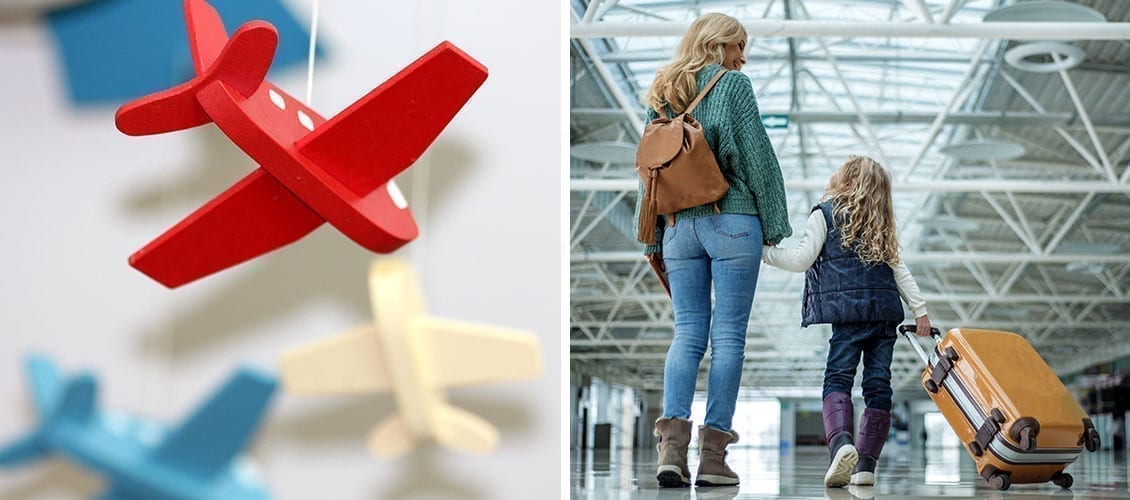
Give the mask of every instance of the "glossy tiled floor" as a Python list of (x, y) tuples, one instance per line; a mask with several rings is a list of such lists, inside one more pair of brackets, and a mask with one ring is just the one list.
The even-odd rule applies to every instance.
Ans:
[[(571, 496), (575, 500), (633, 499), (826, 498), (847, 500), (855, 498), (1011, 498), (1031, 499), (1092, 498), (1130, 498), (1127, 485), (1130, 466), (1125, 453), (1105, 451), (1086, 453), (1066, 470), (1074, 476), (1074, 486), (1068, 491), (1051, 484), (1014, 485), (1004, 493), (991, 487), (977, 476), (972, 462), (961, 449), (910, 450), (907, 446), (889, 443), (880, 462), (877, 483), (875, 487), (823, 488), (822, 481), (828, 455), (823, 447), (802, 447), (791, 452), (758, 448), (731, 448), (728, 461), (742, 479), (740, 487), (659, 489), (654, 477), (655, 451), (627, 450), (573, 452), (571, 456)], [(697, 464), (697, 452), (691, 450), (692, 472)]]

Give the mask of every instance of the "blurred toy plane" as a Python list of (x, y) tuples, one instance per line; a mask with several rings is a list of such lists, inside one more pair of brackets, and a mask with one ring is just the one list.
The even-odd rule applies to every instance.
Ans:
[(128, 135), (159, 134), (214, 122), (231, 140), (259, 164), (258, 168), (131, 256), (129, 264), (171, 289), (296, 241), (326, 221), (363, 247), (375, 252), (389, 253), (415, 238), (419, 232), (393, 177), (414, 163), (486, 79), (487, 68), (445, 41), (328, 121), (265, 79), (279, 39), (275, 28), (263, 21), (245, 23), (229, 39), (217, 11), (202, 0), (185, 0), (184, 6), (189, 42), (197, 76), (180, 86), (127, 103), (117, 111), (116, 127)]
[(537, 337), (528, 332), (434, 318), (426, 315), (420, 290), (412, 269), (402, 261), (378, 260), (370, 268), (370, 291), (375, 322), (355, 328), (339, 336), (302, 347), (286, 354), (281, 362), (282, 382), (288, 392), (310, 394), (394, 391), (400, 412), (377, 424), (368, 439), (370, 451), (390, 459), (415, 449), (418, 439), (431, 438), (447, 446), (478, 454), (487, 454), (497, 447), (498, 432), (490, 423), (470, 413), (450, 405), (446, 401), (445, 388), (538, 377), (542, 370)]
[(40, 419), (40, 427), (25, 437), (0, 450), (0, 467), (11, 467), (57, 453), (96, 472), (105, 478), (108, 490), (98, 498), (105, 500), (168, 499), (215, 499), (248, 500), (270, 498), (265, 488), (247, 461), (234, 459), (251, 438), (272, 398), (276, 385), (275, 379), (250, 370), (241, 370), (175, 430), (167, 431), (157, 423), (114, 412), (102, 412), (95, 407), (97, 381), (89, 372), (64, 380), (52, 363), (43, 357), (33, 356), (28, 360), (27, 371), (35, 408)]

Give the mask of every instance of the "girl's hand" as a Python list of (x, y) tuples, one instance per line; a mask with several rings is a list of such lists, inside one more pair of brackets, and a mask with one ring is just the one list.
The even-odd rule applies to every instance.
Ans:
[(923, 316), (916, 318), (916, 335), (920, 337), (926, 337), (930, 336), (931, 328), (931, 324), (928, 318), (928, 315), (923, 315)]

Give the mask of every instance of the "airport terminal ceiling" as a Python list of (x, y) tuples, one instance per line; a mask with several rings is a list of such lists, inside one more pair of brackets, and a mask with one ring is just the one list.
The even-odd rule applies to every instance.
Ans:
[[(943, 30), (985, 22), (1076, 18), (1089, 21), (1130, 22), (1130, 1), (1086, 0), (1069, 5), (993, 0), (852, 0), (693, 1), (573, 0), (570, 54), (570, 344), (572, 371), (640, 388), (661, 388), (664, 357), (674, 331), (671, 305), (643, 258), (632, 227), (636, 187), (634, 152), (644, 118), (641, 100), (658, 68), (669, 59), (682, 29), (703, 12), (723, 12), (756, 26), (787, 25), (796, 38), (752, 35), (743, 72), (750, 77), (784, 176), (792, 225), (797, 236), (831, 173), (852, 153), (878, 158), (895, 175), (894, 201), (903, 256), (927, 299), (932, 322), (943, 329), (965, 326), (1016, 331), (1028, 339), (1061, 377), (1130, 354), (1130, 307), (1130, 44), (1123, 40), (1063, 40), (1063, 33), (1013, 35), (1020, 39), (993, 39), (1001, 33), (972, 30), (963, 38), (906, 38), (907, 29)], [(749, 326), (743, 384), (758, 394), (803, 397), (819, 395), (829, 327), (799, 328), (804, 276), (763, 266)], [(896, 390), (917, 395), (919, 364), (909, 346), (900, 340), (892, 368)], [(870, 37), (857, 38), (848, 23), (862, 23)]]

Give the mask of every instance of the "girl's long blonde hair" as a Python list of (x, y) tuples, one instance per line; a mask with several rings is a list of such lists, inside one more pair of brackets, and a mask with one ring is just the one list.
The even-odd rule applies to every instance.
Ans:
[(854, 250), (863, 262), (869, 265), (885, 263), (895, 267), (899, 262), (897, 236), (892, 204), (890, 175), (880, 164), (871, 158), (852, 155), (833, 176), (824, 198), (833, 201), (833, 216), (841, 231), (841, 248)]
[(673, 113), (683, 113), (698, 92), (695, 76), (698, 71), (710, 64), (722, 64), (725, 59), (725, 44), (737, 44), (746, 42), (748, 36), (743, 25), (733, 17), (718, 13), (709, 13), (700, 17), (693, 22), (676, 49), (673, 60), (658, 70), (644, 103), (661, 116), (665, 116), (664, 109), (668, 105)]

